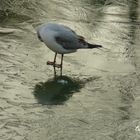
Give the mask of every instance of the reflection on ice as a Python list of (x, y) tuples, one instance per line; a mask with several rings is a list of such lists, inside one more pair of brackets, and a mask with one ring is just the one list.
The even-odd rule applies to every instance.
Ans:
[(52, 79), (50, 79), (44, 83), (40, 83), (36, 85), (34, 91), (34, 95), (38, 101), (39, 103), (44, 104), (49, 104), (53, 105), (62, 104), (66, 101), (76, 92), (80, 91), (81, 87), (82, 89), (83, 84), (79, 80), (75, 80), (69, 77), (65, 76), (58, 76), (60, 77), (56, 77)]

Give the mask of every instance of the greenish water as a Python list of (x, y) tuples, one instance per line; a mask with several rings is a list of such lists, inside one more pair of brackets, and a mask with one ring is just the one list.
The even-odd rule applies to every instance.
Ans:
[[(54, 0), (50, 1), (43, 0), (39, 1), (22, 1), (18, 2), (9, 0), (1, 2), (4, 6), (0, 6), (1, 15), (0, 28), (0, 130), (0, 139), (3, 140), (139, 140), (140, 138), (140, 74), (140, 23), (140, 1), (136, 0), (123, 1), (103, 0), (98, 1), (96, 0), (62, 0), (58, 1)], [(85, 37), (87, 41), (103, 45), (104, 49), (86, 50), (79, 50), (78, 52), (70, 54), (64, 56), (63, 77), (59, 76), (59, 69), (56, 69), (57, 77), (54, 77), (53, 67), (46, 65), (46, 61), (53, 59), (54, 53), (38, 40), (36, 33), (36, 27), (45, 22), (54, 22), (63, 24), (68, 26), (74, 30), (79, 34)], [(60, 56), (56, 61), (60, 62)], [(15, 7), (9, 5), (15, 4)], [(6, 2), (10, 4), (4, 5)]]

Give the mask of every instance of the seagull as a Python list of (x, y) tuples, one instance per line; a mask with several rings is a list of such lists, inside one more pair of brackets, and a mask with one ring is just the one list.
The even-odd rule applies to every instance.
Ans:
[[(64, 54), (76, 52), (79, 49), (88, 49), (99, 48), (103, 47), (101, 45), (93, 44), (88, 43), (83, 36), (76, 34), (77, 33), (70, 28), (64, 25), (55, 23), (46, 23), (48, 24), (43, 24), (38, 27), (37, 31), (37, 35), (40, 41), (44, 43), (45, 43), (46, 46), (54, 52), (55, 52), (54, 60), (52, 61), (47, 61), (47, 65), (51, 65), (55, 68), (56, 67), (61, 69), (61, 76), (62, 74), (63, 58)], [(56, 64), (56, 60), (57, 54), (61, 54), (61, 62), (60, 64)]]

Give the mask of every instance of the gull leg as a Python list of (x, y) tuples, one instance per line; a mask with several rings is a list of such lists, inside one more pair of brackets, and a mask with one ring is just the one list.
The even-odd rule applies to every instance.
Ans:
[(54, 62), (54, 66), (53, 64), (54, 70), (54, 77), (56, 77), (56, 71), (55, 66), (57, 53), (55, 53)]
[(54, 59), (53, 63), (52, 61), (47, 61), (47, 65), (53, 65), (51, 66), (63, 69), (60, 67), (62, 67), (63, 55), (62, 53), (61, 60), (61, 64), (56, 64), (56, 61), (57, 53), (55, 53)]
[(47, 61), (47, 65), (53, 65), (55, 68), (56, 59), (57, 53), (55, 53), (54, 60), (53, 62), (49, 61)]
[(56, 70), (55, 66), (53, 66), (54, 70), (54, 77), (56, 77)]
[(63, 63), (63, 58), (64, 54), (62, 54), (61, 56), (61, 60), (60, 69), (60, 73), (62, 77), (62, 73)]
[(54, 62), (54, 66), (55, 66), (57, 53), (55, 53)]

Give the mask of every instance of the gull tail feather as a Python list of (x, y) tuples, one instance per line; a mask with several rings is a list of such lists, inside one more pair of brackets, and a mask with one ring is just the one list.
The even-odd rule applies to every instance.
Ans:
[(88, 48), (92, 49), (93, 48), (102, 48), (104, 46), (100, 45), (87, 43), (88, 47)]

